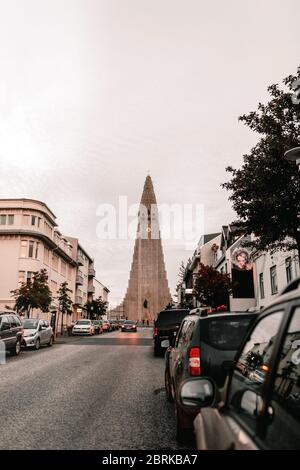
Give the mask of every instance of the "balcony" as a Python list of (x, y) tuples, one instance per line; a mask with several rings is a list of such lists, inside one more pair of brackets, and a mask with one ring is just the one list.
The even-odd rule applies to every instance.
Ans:
[(89, 266), (88, 272), (88, 276), (91, 277), (95, 277), (96, 273), (94, 268), (90, 267)]
[(84, 263), (84, 259), (83, 256), (79, 253), (77, 253), (77, 261), (78, 265), (82, 265), (83, 267)]
[(88, 285), (87, 292), (90, 293), (95, 293), (95, 287), (92, 285)]
[(76, 279), (76, 284), (79, 285), (83, 285), (83, 276), (79, 274), (77, 274)]
[(82, 306), (83, 304), (83, 298), (80, 296), (75, 296), (75, 304), (78, 305)]

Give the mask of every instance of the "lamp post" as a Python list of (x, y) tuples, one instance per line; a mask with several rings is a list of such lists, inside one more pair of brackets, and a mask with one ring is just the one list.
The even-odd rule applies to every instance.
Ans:
[(300, 171), (300, 147), (295, 147), (285, 152), (284, 156), (286, 160), (291, 162), (295, 162), (297, 166), (299, 171)]

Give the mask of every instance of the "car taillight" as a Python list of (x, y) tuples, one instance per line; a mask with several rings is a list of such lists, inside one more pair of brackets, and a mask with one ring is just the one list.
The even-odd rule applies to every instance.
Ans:
[(196, 347), (192, 348), (191, 348), (189, 352), (189, 374), (193, 376), (197, 376), (201, 375), (200, 358), (200, 348)]
[(158, 330), (159, 329), (155, 328), (154, 327), (153, 336), (157, 336), (158, 334)]

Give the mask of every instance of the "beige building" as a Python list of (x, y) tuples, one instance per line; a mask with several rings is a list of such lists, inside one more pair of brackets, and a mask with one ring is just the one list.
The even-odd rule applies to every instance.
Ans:
[(71, 255), (77, 266), (75, 281), (75, 291), (74, 310), (73, 319), (76, 320), (81, 317), (86, 317), (86, 312), (85, 305), (87, 302), (92, 300), (95, 292), (94, 279), (95, 275), (94, 262), (90, 255), (88, 254), (80, 244), (78, 238), (66, 237), (72, 247), (72, 251)]
[[(72, 257), (72, 247), (66, 238), (62, 236), (57, 227), (56, 218), (52, 211), (42, 202), (29, 199), (0, 199), (0, 206), (0, 309), (8, 305), (11, 309), (14, 305), (14, 300), (11, 296), (11, 290), (15, 289), (28, 280), (32, 278), (33, 273), (42, 269), (46, 269), (49, 277), (49, 284), (53, 297), (55, 297), (61, 283), (67, 281), (69, 288), (73, 291), (71, 295), (72, 301), (75, 300), (74, 286), (76, 274), (76, 263)], [(55, 298), (50, 309), (57, 309), (57, 300)], [(43, 314), (48, 320), (49, 314)], [(41, 312), (33, 312), (41, 316)]]
[(109, 289), (105, 286), (99, 281), (95, 278), (94, 279), (94, 285), (95, 289), (94, 294), (94, 298), (96, 299), (100, 297), (103, 299), (101, 300), (108, 302), (108, 299)]
[[(65, 317), (65, 323), (69, 323), (85, 315), (84, 305), (88, 300), (92, 300), (95, 290), (94, 280), (95, 272), (93, 260), (82, 247), (79, 243), (78, 239), (64, 236), (59, 232), (55, 216), (45, 203), (30, 199), (0, 199), (0, 309), (7, 307), (13, 308), (15, 301), (10, 292), (32, 278), (34, 272), (46, 269), (48, 273), (50, 287), (53, 297), (49, 313), (43, 313), (38, 310), (34, 311), (33, 315), (50, 320), (51, 311), (58, 311), (57, 292), (61, 283), (66, 281), (71, 292), (70, 296), (73, 303), (73, 314)], [(103, 298), (107, 300), (108, 288), (102, 287)], [(56, 323), (60, 320), (57, 314)]]

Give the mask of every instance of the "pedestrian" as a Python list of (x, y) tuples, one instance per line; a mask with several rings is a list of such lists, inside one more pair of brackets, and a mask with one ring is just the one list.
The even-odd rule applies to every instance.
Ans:
[(147, 326), (149, 326), (149, 320), (147, 318)]

